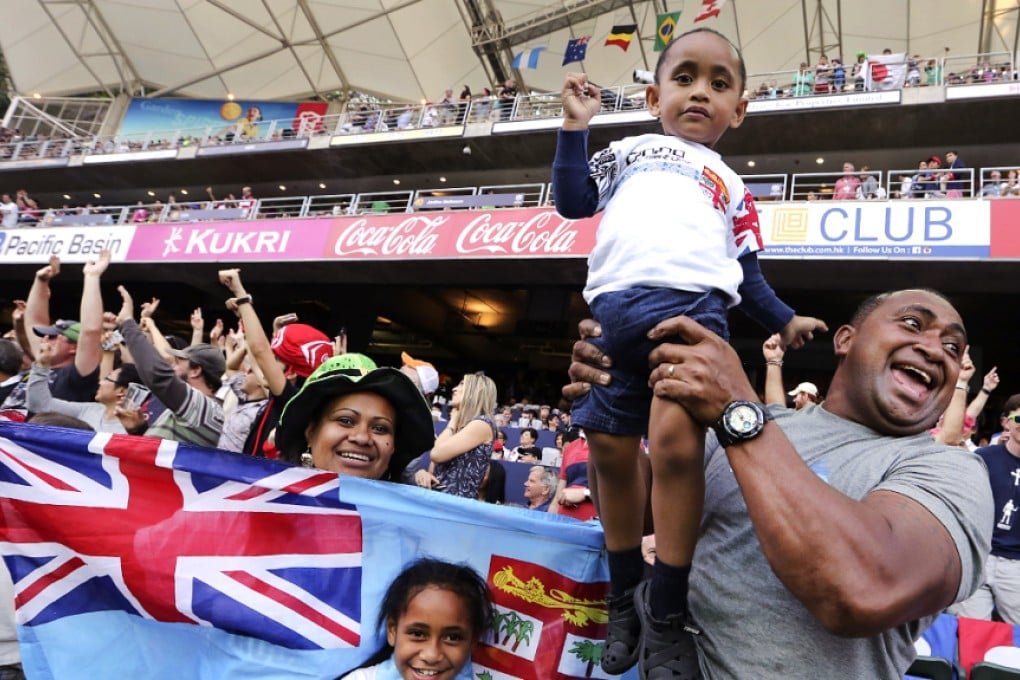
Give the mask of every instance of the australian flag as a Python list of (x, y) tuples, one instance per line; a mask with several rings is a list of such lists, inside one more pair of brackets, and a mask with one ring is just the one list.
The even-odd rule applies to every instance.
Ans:
[(562, 65), (566, 65), (569, 63), (583, 61), (586, 56), (586, 51), (590, 36), (586, 36), (569, 40), (563, 59)]

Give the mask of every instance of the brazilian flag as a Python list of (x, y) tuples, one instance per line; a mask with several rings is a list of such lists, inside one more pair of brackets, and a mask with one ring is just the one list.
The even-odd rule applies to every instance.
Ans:
[(681, 12), (674, 12), (676, 13), (657, 14), (657, 30), (654, 51), (663, 51), (673, 38), (675, 34)]

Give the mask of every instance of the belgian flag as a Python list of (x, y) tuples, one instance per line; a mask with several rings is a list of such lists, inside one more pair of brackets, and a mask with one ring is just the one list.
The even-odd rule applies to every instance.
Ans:
[(654, 51), (663, 51), (673, 38), (675, 34), (680, 15), (680, 11), (675, 13), (657, 14), (657, 30)]
[(636, 23), (626, 25), (614, 25), (605, 42), (605, 46), (614, 45), (619, 47), (625, 52), (628, 48), (636, 33), (637, 27)]

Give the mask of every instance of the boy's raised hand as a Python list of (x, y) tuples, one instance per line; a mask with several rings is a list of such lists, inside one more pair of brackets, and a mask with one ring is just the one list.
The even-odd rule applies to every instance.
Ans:
[(809, 341), (813, 339), (815, 332), (827, 332), (828, 328), (824, 321), (813, 317), (795, 315), (780, 332), (782, 346), (786, 349), (800, 349)]
[(563, 130), (582, 130), (587, 129), (590, 119), (601, 110), (601, 100), (599, 88), (588, 82), (587, 74), (570, 72), (566, 74), (561, 96), (564, 113)]

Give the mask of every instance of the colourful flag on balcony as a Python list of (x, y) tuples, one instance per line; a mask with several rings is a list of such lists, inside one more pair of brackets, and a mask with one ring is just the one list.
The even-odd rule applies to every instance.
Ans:
[(540, 55), (542, 51), (546, 49), (545, 47), (534, 47), (522, 51), (515, 55), (512, 64), (513, 68), (520, 69), (525, 66), (529, 69), (537, 69)]
[(605, 46), (614, 45), (620, 47), (623, 51), (627, 51), (636, 33), (637, 27), (636, 23), (626, 25), (614, 25), (611, 30), (605, 42)]
[(569, 63), (583, 61), (586, 56), (586, 51), (590, 36), (586, 36), (569, 40), (563, 59), (562, 65), (566, 65)]
[(657, 30), (654, 51), (663, 51), (673, 38), (675, 34), (681, 12), (674, 12), (676, 13), (657, 14)]
[(703, 10), (694, 20), (695, 23), (714, 17), (718, 16), (726, 0), (702, 0)]

